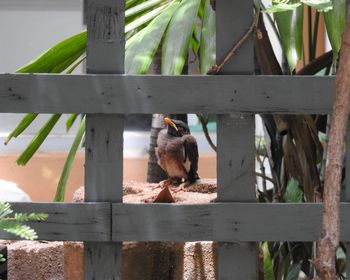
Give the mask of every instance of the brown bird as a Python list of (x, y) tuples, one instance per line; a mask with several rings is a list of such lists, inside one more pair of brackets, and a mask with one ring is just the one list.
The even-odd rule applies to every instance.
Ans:
[(169, 118), (163, 118), (168, 126), (167, 129), (161, 130), (158, 136), (156, 154), (160, 166), (168, 175), (169, 179), (165, 180), (159, 184), (163, 187), (168, 186), (174, 183), (181, 183), (183, 178), (185, 182), (180, 186), (179, 190), (188, 185), (195, 182), (199, 177), (197, 173), (198, 167), (198, 149), (196, 139), (191, 135), (187, 124), (179, 120), (173, 120)]

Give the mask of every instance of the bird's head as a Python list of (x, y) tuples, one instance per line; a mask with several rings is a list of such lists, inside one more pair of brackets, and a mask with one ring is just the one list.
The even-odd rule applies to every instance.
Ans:
[(179, 120), (177, 120), (171, 119), (166, 117), (165, 119), (164, 117), (165, 122), (168, 126), (167, 133), (172, 136), (178, 137), (182, 137), (183, 135), (190, 134), (190, 132), (189, 128), (187, 124)]

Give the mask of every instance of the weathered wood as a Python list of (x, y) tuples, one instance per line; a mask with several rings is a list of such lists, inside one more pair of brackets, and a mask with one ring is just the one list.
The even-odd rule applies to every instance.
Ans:
[[(321, 236), (322, 204), (314, 203), (292, 204), (281, 204), (275, 203), (271, 204), (239, 203), (224, 203), (189, 205), (163, 204), (125, 204), (115, 203), (113, 207), (113, 221), (112, 240), (117, 241), (184, 241), (207, 240), (237, 242), (266, 241), (315, 241)], [(350, 218), (348, 214), (350, 210), (350, 203), (341, 203), (341, 240), (350, 241)]]
[(253, 115), (218, 115), (217, 145), (218, 147), (218, 164), (217, 168), (218, 180), (218, 201), (223, 202), (234, 201), (247, 202), (256, 200), (255, 181), (255, 119)]
[(87, 73), (101, 74), (106, 73), (110, 74), (115, 73), (124, 73), (124, 54), (125, 50), (124, 31), (124, 2), (115, 0), (87, 0), (86, 18), (87, 22), (87, 61), (86, 65), (87, 69)]
[[(108, 115), (95, 114), (86, 116), (86, 128), (85, 201), (98, 201), (121, 202), (122, 198), (123, 163), (123, 124), (124, 116), (114, 114)], [(124, 0), (87, 0), (87, 73), (99, 73), (120, 74), (124, 73), (124, 54), (125, 50), (124, 33)], [(84, 280), (90, 280), (99, 279), (104, 280), (121, 279), (122, 243), (105, 242), (107, 243), (84, 243)], [(108, 92), (95, 91), (94, 95), (108, 96)], [(98, 89), (99, 85), (95, 84), (94, 89)]]
[[(254, 172), (255, 164), (255, 120), (254, 115), (231, 115), (227, 114), (218, 116), (217, 124), (218, 128), (217, 137), (217, 146), (218, 156), (217, 167), (218, 187), (217, 201), (223, 202), (250, 201), (255, 202), (256, 198), (255, 191), (255, 176)], [(216, 1), (216, 49), (217, 65), (226, 55), (227, 51), (233, 47), (242, 37), (245, 34), (253, 19), (253, 1), (238, 1), (225, 0), (221, 1)], [(218, 248), (217, 259), (218, 265), (218, 277), (220, 280), (237, 279), (257, 279), (257, 246), (253, 243), (226, 243), (218, 242)], [(238, 51), (227, 63), (219, 73), (225, 75), (234, 74), (243, 74), (252, 75), (254, 71), (254, 54), (252, 37), (248, 37), (247, 40)], [(226, 100), (226, 102), (234, 103), (237, 98), (238, 89), (233, 89), (230, 100)], [(227, 227), (218, 227), (218, 230), (222, 232), (227, 231)], [(271, 97), (265, 92), (269, 98), (264, 98), (264, 104)], [(233, 240), (222, 240), (225, 241), (235, 241)]]
[[(28, 222), (27, 224), (34, 228), (41, 240), (74, 241), (106, 241), (110, 240), (110, 229), (111, 225), (110, 216), (110, 205), (107, 203), (27, 203), (15, 203), (11, 203), (14, 211), (20, 213), (44, 213), (48, 214), (48, 218), (44, 221), (34, 222)], [(0, 230), (0, 239), (19, 239), (19, 238)]]
[(19, 113), (27, 112), (48, 113), (118, 113), (122, 114), (135, 113), (190, 113), (216, 113), (220, 114), (236, 112), (297, 113), (325, 113), (330, 112), (334, 97), (335, 77), (299, 76), (240, 76), (233, 75), (211, 76), (143, 76), (113, 75), (50, 75), (40, 74), (36, 75), (22, 74), (0, 74), (0, 112)]
[[(111, 229), (110, 221), (113, 220), (112, 229), (112, 241), (190, 241), (199, 240), (232, 241), (312, 241), (317, 240), (321, 232), (322, 204), (313, 203), (293, 204), (222, 203), (190, 205), (166, 204), (131, 204), (113, 203), (111, 216), (111, 204), (107, 203), (12, 203), (13, 209), (17, 212), (29, 213), (34, 212), (48, 213), (49, 217), (46, 221), (28, 223), (38, 231), (40, 240), (109, 241)], [(341, 241), (350, 241), (350, 203), (341, 203)], [(14, 236), (1, 231), (0, 239), (19, 239)]]
[(122, 202), (122, 188), (123, 166), (123, 116), (113, 114), (109, 115), (97, 114), (87, 114), (86, 140), (85, 145), (86, 156), (85, 173), (85, 201)]

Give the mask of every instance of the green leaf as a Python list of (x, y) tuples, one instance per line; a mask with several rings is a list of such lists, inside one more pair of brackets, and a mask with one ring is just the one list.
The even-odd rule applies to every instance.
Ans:
[(64, 200), (66, 187), (69, 176), (71, 171), (72, 165), (84, 134), (86, 125), (85, 122), (85, 115), (81, 123), (79, 128), (72, 145), (67, 157), (58, 185), (56, 190), (56, 194), (54, 200), (56, 202), (63, 202)]
[(163, 42), (162, 53), (162, 61), (161, 70), (162, 74), (167, 75), (177, 75), (181, 74), (188, 54), (190, 41), (193, 31), (193, 27), (196, 20), (200, 2), (200, 0), (187, 0), (182, 2), (176, 11), (170, 22)]
[(16, 73), (57, 73), (61, 72), (69, 66), (68, 62), (72, 63), (85, 52), (86, 48), (86, 31), (80, 33), (68, 38), (49, 49), (33, 61), (17, 70)]
[(38, 114), (36, 113), (29, 113), (25, 115), (20, 122), (15, 128), (7, 137), (4, 142), (5, 145), (7, 145), (13, 137), (18, 137), (30, 124), (34, 121)]
[(268, 248), (268, 244), (267, 242), (263, 242), (262, 246), (263, 254), (264, 260), (263, 258), (264, 272), (264, 280), (275, 280), (273, 270), (273, 261)]
[(285, 203), (286, 202), (293, 203), (297, 203), (302, 202), (303, 196), (304, 196), (303, 192), (299, 187), (299, 183), (296, 179), (292, 178), (288, 181), (286, 190), (284, 196)]
[(326, 12), (332, 10), (333, 6), (332, 0), (301, 0), (302, 3), (316, 9), (317, 11), (322, 12)]
[(24, 213), (15, 213), (14, 219), (18, 222), (24, 222), (36, 220), (37, 221), (41, 221), (45, 220), (48, 216), (47, 214), (41, 213), (28, 213), (30, 214)]
[(125, 7), (127, 9), (133, 6), (139, 2), (139, 0), (126, 0)]
[(165, 5), (159, 7), (147, 13), (131, 22), (125, 26), (125, 31), (126, 33), (130, 31), (139, 27), (148, 22), (159, 15), (169, 4), (165, 4)]
[(338, 55), (340, 50), (342, 38), (342, 34), (345, 30), (346, 18), (346, 0), (333, 0), (333, 9), (330, 11), (324, 13), (325, 24), (327, 32), (333, 52), (333, 61), (337, 62)]
[(165, 0), (150, 0), (142, 3), (131, 8), (126, 10), (125, 13), (125, 18), (132, 16), (134, 16), (157, 5), (164, 1)]
[(125, 72), (129, 74), (146, 74), (160, 43), (167, 26), (171, 18), (178, 7), (180, 2), (175, 1), (158, 16), (146, 27), (141, 31), (136, 34), (126, 43), (125, 64)]
[(18, 165), (25, 165), (31, 158), (41, 145), (44, 141), (55, 125), (59, 119), (61, 115), (62, 114), (55, 114), (50, 117), (50, 118), (35, 136), (27, 147), (22, 153), (16, 161)]
[(23, 225), (20, 222), (3, 220), (4, 221), (0, 221), (0, 229), (28, 240), (33, 240), (38, 238), (38, 237), (35, 231), (31, 228), (29, 226)]
[(296, 263), (292, 264), (292, 265), (289, 269), (286, 277), (285, 280), (298, 280), (299, 278), (299, 276), (301, 268), (302, 262), (298, 262), (300, 263)]
[(276, 13), (288, 11), (291, 11), (300, 6), (301, 6), (301, 3), (278, 3), (273, 5), (269, 7), (262, 11), (265, 13)]
[(66, 70), (66, 74), (70, 74), (83, 62), (86, 58), (86, 54), (81, 57), (72, 65)]
[(70, 130), (74, 123), (78, 115), (79, 114), (77, 114), (73, 113), (75, 114), (70, 114), (70, 115), (67, 121), (66, 122), (66, 131), (68, 132)]
[(4, 202), (0, 201), (0, 220), (1, 220), (7, 216), (13, 213), (13, 209), (12, 211), (11, 206), (8, 202)]
[(202, 22), (201, 32), (200, 45), (200, 74), (206, 74), (216, 62), (216, 15), (212, 8), (210, 4), (210, 0), (206, 0), (204, 10)]
[(289, 68), (291, 72), (295, 69), (298, 61), (302, 58), (303, 46), (303, 13), (304, 9), (303, 5), (300, 6), (290, 11), (281, 12), (274, 14), (274, 15), (279, 32), (282, 44), (283, 50), (286, 56), (288, 62)]

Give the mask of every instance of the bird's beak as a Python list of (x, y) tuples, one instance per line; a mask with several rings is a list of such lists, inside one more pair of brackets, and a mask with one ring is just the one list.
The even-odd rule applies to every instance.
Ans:
[(177, 131), (178, 131), (178, 129), (174, 122), (169, 118), (165, 117), (164, 119), (167, 124), (171, 126)]

